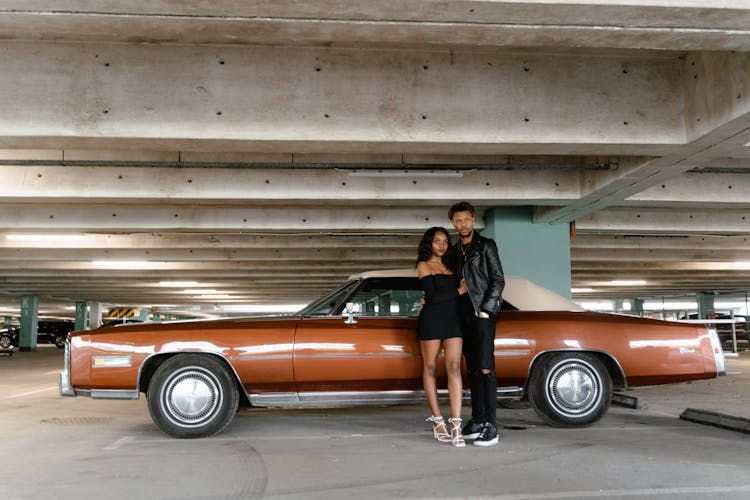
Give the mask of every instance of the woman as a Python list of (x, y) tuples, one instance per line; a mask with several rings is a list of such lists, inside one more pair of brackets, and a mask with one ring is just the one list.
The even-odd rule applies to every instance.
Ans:
[[(434, 438), (441, 442), (451, 442), (455, 446), (461, 447), (465, 445), (461, 429), (462, 382), (460, 368), (462, 349), (462, 339), (457, 307), (458, 296), (467, 292), (466, 284), (459, 281), (453, 270), (446, 263), (444, 258), (451, 245), (450, 237), (446, 229), (439, 227), (432, 227), (425, 232), (419, 245), (417, 262), (416, 266), (421, 288), (425, 293), (424, 305), (419, 315), (418, 332), (423, 361), (423, 383), (425, 392), (432, 415), (428, 420), (433, 424)], [(451, 414), (449, 421), (451, 428), (449, 433), (438, 404), (436, 377), (437, 359), (442, 348), (444, 352), (445, 364), (448, 380), (448, 386)]]

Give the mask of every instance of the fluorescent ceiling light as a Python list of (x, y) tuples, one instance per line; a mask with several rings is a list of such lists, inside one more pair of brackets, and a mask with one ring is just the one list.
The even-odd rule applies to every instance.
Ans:
[(594, 290), (593, 288), (583, 287), (572, 287), (571, 289), (571, 293), (584, 293), (593, 292)]
[(233, 298), (231, 295), (227, 294), (203, 294), (205, 295), (200, 295), (196, 296), (196, 298), (203, 299), (229, 299)]
[(183, 290), (183, 293), (190, 294), (213, 294), (218, 293), (218, 291), (214, 289), (204, 289), (199, 288), (195, 289), (187, 289)]
[(613, 280), (609, 282), (609, 284), (617, 286), (639, 286), (647, 284), (646, 280)]
[(222, 305), (222, 311), (226, 312), (241, 313), (294, 313), (304, 308), (307, 304), (234, 304), (230, 305)]
[(349, 172), (348, 176), (371, 177), (463, 177), (463, 172), (458, 170), (372, 170), (366, 169), (364, 170), (356, 170)]
[(147, 261), (92, 261), (91, 263), (93, 266), (105, 269), (152, 269), (165, 268), (169, 267), (169, 264), (165, 262)]
[(79, 234), (6, 234), (5, 237), (10, 240), (17, 241), (76, 241), (84, 239), (86, 236)]
[(200, 283), (193, 281), (161, 281), (158, 286), (169, 287), (195, 287), (200, 286)]

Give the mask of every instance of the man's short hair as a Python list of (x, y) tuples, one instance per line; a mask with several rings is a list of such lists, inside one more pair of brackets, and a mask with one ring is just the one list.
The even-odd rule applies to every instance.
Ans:
[(448, 214), (451, 221), (455, 213), (465, 211), (469, 211), (474, 218), (475, 214), (475, 209), (470, 203), (466, 202), (459, 202), (450, 207)]

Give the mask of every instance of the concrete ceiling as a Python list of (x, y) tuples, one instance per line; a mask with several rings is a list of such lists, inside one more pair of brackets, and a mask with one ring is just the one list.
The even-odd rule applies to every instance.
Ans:
[[(579, 298), (644, 298), (709, 291), (723, 293), (750, 290), (750, 1), (676, 1), (376, 1), (54, 1), (19, 0), (0, 3), (0, 278), (0, 315), (16, 312), (21, 294), (39, 295), (41, 310), (50, 312), (78, 300), (210, 312), (237, 304), (304, 304), (351, 274), (369, 269), (412, 266), (419, 235), (430, 225), (448, 225), (446, 207), (458, 200), (469, 200), (482, 209), (494, 206), (531, 206), (536, 223), (575, 224), (572, 258), (572, 286), (594, 290), (573, 294)], [(165, 281), (193, 281), (225, 298), (158, 285)], [(34, 241), (7, 238), (16, 234), (79, 234), (76, 240)], [(147, 270), (113, 269), (112, 261), (151, 261)], [(647, 284), (629, 289), (610, 285), (612, 279), (644, 279)]]

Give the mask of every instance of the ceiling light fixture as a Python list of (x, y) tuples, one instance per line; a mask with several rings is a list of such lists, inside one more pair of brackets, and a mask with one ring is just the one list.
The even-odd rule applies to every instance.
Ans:
[(86, 236), (79, 234), (5, 234), (6, 239), (16, 241), (76, 241), (84, 239)]
[(365, 177), (440, 177), (463, 177), (463, 172), (458, 170), (367, 170), (354, 170), (348, 173), (349, 176)]
[(91, 261), (92, 265), (98, 268), (107, 269), (152, 269), (167, 268), (171, 267), (169, 263), (165, 262), (145, 261)]
[(610, 285), (621, 286), (640, 286), (645, 285), (647, 284), (646, 280), (613, 280), (609, 282)]
[(587, 293), (592, 292), (595, 290), (593, 288), (583, 287), (572, 287), (571, 289), (571, 293)]
[(200, 282), (190, 281), (162, 281), (157, 284), (163, 287), (195, 287), (200, 286)]

